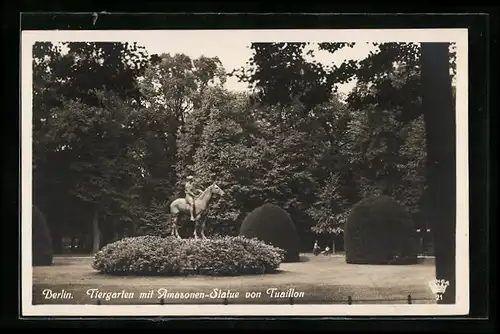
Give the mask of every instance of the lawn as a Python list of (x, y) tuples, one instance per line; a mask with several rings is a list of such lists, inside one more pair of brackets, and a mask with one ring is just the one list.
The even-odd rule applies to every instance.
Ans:
[[(430, 258), (422, 259), (417, 265), (358, 265), (346, 264), (343, 255), (323, 256), (316, 256), (305, 254), (300, 263), (282, 263), (278, 272), (273, 274), (230, 277), (207, 277), (203, 276), (181, 277), (147, 277), (127, 276), (123, 277), (100, 274), (91, 267), (92, 257), (55, 257), (53, 266), (47, 267), (33, 267), (33, 304), (148, 304), (171, 303), (222, 304), (225, 300), (230, 304), (238, 303), (253, 304), (285, 303), (304, 304), (338, 304), (347, 303), (350, 297), (353, 304), (362, 303), (378, 304), (383, 303), (399, 304), (406, 303), (410, 294), (413, 303), (434, 303), (433, 296), (427, 284), (434, 276), (434, 259)], [(44, 298), (43, 291), (56, 293), (65, 290), (65, 298)], [(94, 295), (89, 295), (88, 289), (94, 289)], [(275, 296), (271, 298), (270, 293), (273, 288)], [(283, 292), (290, 291), (277, 296), (276, 292)], [(292, 301), (288, 297), (295, 295)]]

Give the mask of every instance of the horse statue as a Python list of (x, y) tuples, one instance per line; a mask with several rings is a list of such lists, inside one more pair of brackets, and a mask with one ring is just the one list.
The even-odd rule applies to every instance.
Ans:
[[(193, 215), (195, 219), (194, 224), (195, 222), (193, 237), (198, 240), (197, 230), (198, 224), (199, 226), (199, 221), (203, 214), (207, 210), (213, 195), (216, 194), (222, 196), (224, 195), (224, 191), (214, 182), (214, 183), (205, 189), (199, 196), (194, 199), (194, 210)], [(180, 212), (189, 216), (190, 212), (188, 203), (185, 198), (176, 198), (170, 205), (170, 212), (172, 216), (172, 235), (180, 239), (181, 238), (178, 232), (178, 221)], [(206, 220), (204, 219), (201, 225), (201, 237), (206, 238), (204, 234), (205, 224), (206, 226)]]

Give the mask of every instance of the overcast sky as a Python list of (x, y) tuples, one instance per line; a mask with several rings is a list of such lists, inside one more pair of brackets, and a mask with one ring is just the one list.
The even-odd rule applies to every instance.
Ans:
[[(23, 31), (23, 45), (28, 45), (37, 40), (57, 42), (82, 41), (135, 42), (145, 47), (149, 54), (174, 53), (183, 53), (192, 58), (196, 58), (202, 55), (209, 57), (218, 57), (228, 72), (245, 65), (253, 53), (249, 47), (252, 42), (310, 42), (314, 43), (323, 42), (356, 42), (356, 46), (352, 48), (346, 48), (331, 54), (325, 51), (316, 51), (316, 60), (329, 65), (333, 63), (339, 64), (348, 59), (364, 59), (373, 48), (371, 42), (448, 42), (452, 41), (461, 43), (463, 51), (460, 61), (463, 67), (466, 68), (467, 36), (467, 30), (441, 29), (376, 29), (302, 30), (286, 30), (156, 30), (142, 31), (138, 30), (72, 31)], [(246, 89), (246, 85), (238, 82), (236, 78), (229, 78), (226, 88), (240, 91)], [(356, 83), (352, 81), (339, 87), (341, 93), (348, 93)], [(31, 63), (28, 57), (27, 64)], [(463, 80), (464, 86), (467, 80)]]
[[(190, 39), (174, 38), (159, 41), (146, 38), (143, 40), (136, 40), (138, 44), (144, 46), (149, 54), (153, 54), (170, 53), (170, 54), (181, 53), (185, 54), (192, 58), (197, 58), (201, 56), (214, 57), (218, 57), (226, 70), (228, 72), (245, 65), (252, 55), (252, 51), (249, 46), (256, 40), (249, 36), (243, 35), (236, 38), (206, 38), (206, 36), (199, 36), (193, 35)], [(365, 43), (357, 43), (354, 48), (346, 48), (336, 52), (333, 54), (326, 51), (315, 50), (315, 60), (328, 65), (334, 63), (339, 64), (348, 59), (362, 59), (366, 57), (370, 50), (374, 50), (373, 45)], [(247, 84), (238, 82), (236, 77), (229, 77), (226, 86), (228, 89), (241, 91), (247, 89)], [(343, 93), (349, 92), (354, 86), (355, 82), (351, 81), (350, 83), (339, 86), (339, 91)]]

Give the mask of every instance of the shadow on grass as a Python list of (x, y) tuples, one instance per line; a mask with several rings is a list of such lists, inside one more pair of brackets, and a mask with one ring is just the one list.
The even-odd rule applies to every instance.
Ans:
[(411, 258), (405, 257), (396, 257), (390, 261), (382, 260), (378, 261), (370, 258), (366, 258), (346, 259), (346, 263), (349, 265), (362, 265), (389, 266), (406, 266), (425, 265), (431, 263), (426, 258), (416, 257), (417, 258), (409, 257)]
[(38, 264), (36, 265), (32, 265), (33, 268), (42, 267), (42, 268), (45, 267), (51, 267), (55, 265), (53, 264)]
[(55, 260), (52, 264), (42, 265), (34, 265), (31, 267), (35, 268), (39, 268), (37, 267), (44, 268), (55, 267), (68, 266), (72, 266), (76, 263), (69, 261), (59, 261), (55, 262)]
[(299, 261), (300, 263), (305, 262), (309, 262), (310, 260), (310, 258), (309, 257), (304, 255), (300, 255), (300, 261)]
[(75, 263), (71, 261), (57, 261), (52, 264), (53, 267), (66, 266), (70, 266), (75, 265)]
[(95, 276), (108, 277), (134, 277), (138, 278), (145, 277), (175, 277), (179, 278), (200, 277), (212, 278), (221, 277), (253, 277), (265, 275), (277, 275), (282, 274), (286, 272), (285, 270), (277, 269), (271, 270), (264, 272), (245, 271), (234, 273), (223, 273), (215, 272), (201, 273), (195, 270), (191, 271), (177, 272), (152, 272), (148, 271), (140, 272), (127, 272), (123, 271), (107, 272), (103, 272), (93, 268)]

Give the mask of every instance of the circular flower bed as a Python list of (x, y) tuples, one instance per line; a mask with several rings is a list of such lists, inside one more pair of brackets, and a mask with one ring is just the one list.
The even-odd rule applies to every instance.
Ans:
[(259, 240), (242, 237), (221, 237), (209, 239), (179, 239), (171, 237), (142, 236), (125, 238), (105, 246), (95, 255), (92, 267), (102, 273), (120, 275), (193, 275), (232, 276), (250, 274), (262, 274), (272, 272), (278, 268), (284, 257), (284, 251), (279, 248), (266, 244)]

